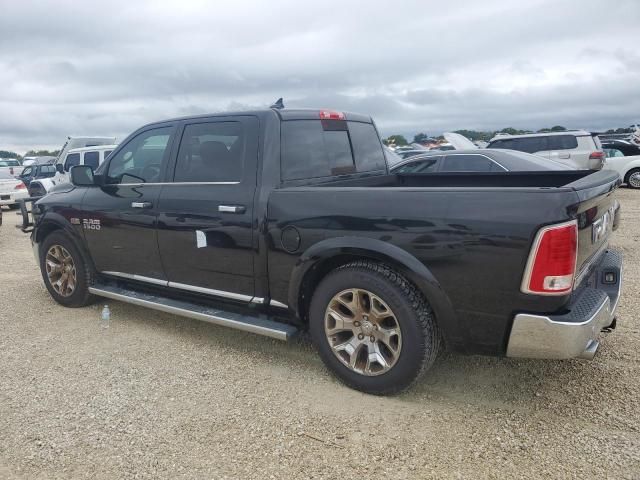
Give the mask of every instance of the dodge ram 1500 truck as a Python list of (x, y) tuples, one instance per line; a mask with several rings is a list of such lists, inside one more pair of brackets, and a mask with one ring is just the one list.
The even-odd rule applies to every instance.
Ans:
[(561, 171), (419, 174), (390, 174), (378, 132), (370, 116), (322, 110), (268, 109), (174, 119), (144, 126), (128, 137), (95, 172), (88, 166), (72, 167), (70, 184), (58, 185), (34, 204), (25, 227), (32, 226), (32, 241), (46, 287), (56, 302), (69, 307), (83, 307), (99, 296), (285, 340), (306, 329), (327, 368), (349, 386), (374, 394), (394, 393), (409, 386), (433, 363), (442, 345), (464, 353), (516, 357), (553, 358), (594, 357), (601, 330), (615, 327), (615, 313), (620, 295), (622, 264), (620, 255), (607, 247), (610, 233), (617, 228), (619, 205), (614, 195), (621, 180), (614, 171)]

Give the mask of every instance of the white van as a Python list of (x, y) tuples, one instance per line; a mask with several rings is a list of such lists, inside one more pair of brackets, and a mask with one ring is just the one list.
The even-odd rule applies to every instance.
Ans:
[(52, 187), (58, 184), (69, 182), (70, 178), (70, 170), (73, 166), (80, 165), (87, 165), (92, 166), (94, 170), (102, 163), (117, 146), (116, 144), (106, 144), (108, 145), (91, 146), (82, 148), (66, 149), (57, 159), (56, 167), (57, 171), (54, 177), (35, 180), (29, 185), (29, 193), (31, 197), (36, 197), (45, 195)]

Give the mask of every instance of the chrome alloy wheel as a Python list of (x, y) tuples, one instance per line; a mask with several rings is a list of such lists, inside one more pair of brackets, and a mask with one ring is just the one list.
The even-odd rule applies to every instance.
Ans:
[(57, 293), (63, 297), (68, 297), (72, 295), (75, 290), (77, 282), (77, 274), (75, 264), (71, 255), (65, 248), (59, 245), (52, 245), (49, 249), (46, 255), (46, 272), (49, 283)]
[(628, 183), (634, 188), (640, 188), (640, 171), (639, 171), (632, 173), (628, 178)]
[(325, 333), (329, 344), (335, 356), (346, 366), (353, 371), (366, 376), (375, 376), (388, 372), (396, 363), (400, 355), (402, 344), (402, 338), (400, 326), (394, 314), (387, 304), (378, 296), (366, 290), (354, 288), (342, 291), (335, 295), (331, 300), (325, 312)]

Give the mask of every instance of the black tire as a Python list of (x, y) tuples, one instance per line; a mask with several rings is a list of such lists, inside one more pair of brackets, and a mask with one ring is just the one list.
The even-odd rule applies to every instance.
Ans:
[[(368, 261), (355, 261), (339, 268), (329, 274), (322, 280), (313, 294), (309, 314), (309, 327), (313, 343), (323, 361), (334, 375), (348, 386), (370, 394), (381, 395), (397, 393), (409, 387), (421, 377), (433, 364), (438, 354), (441, 338), (432, 310), (423, 295), (410, 283), (395, 271), (384, 265)], [(390, 308), (395, 316), (401, 332), (402, 346), (394, 365), (387, 371), (375, 376), (367, 376), (348, 367), (334, 353), (325, 332), (325, 313), (334, 296), (343, 291), (354, 288), (367, 290), (384, 301)]]
[[(76, 308), (87, 306), (95, 301), (96, 297), (89, 293), (89, 287), (92, 282), (92, 270), (80, 252), (74, 241), (66, 234), (60, 231), (55, 231), (47, 236), (40, 246), (40, 267), (43, 280), (47, 289), (54, 300), (58, 303), (66, 307)], [(47, 274), (46, 265), (47, 252), (55, 245), (63, 247), (70, 255), (75, 266), (76, 282), (74, 291), (68, 296), (63, 296), (55, 290)]]
[(625, 175), (624, 181), (628, 188), (635, 189), (640, 189), (640, 185), (636, 182), (630, 183), (630, 178), (632, 175), (640, 173), (640, 168), (635, 168), (631, 170)]

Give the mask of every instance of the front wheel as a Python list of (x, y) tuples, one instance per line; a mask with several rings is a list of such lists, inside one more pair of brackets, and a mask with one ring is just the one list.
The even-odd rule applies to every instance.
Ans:
[(41, 245), (40, 256), (40, 266), (43, 279), (46, 287), (53, 299), (58, 303), (67, 307), (81, 307), (91, 304), (95, 297), (89, 293), (89, 286), (91, 282), (91, 271), (74, 242), (64, 233), (57, 231), (47, 236)]
[(625, 178), (625, 182), (629, 188), (636, 189), (640, 189), (640, 168), (636, 168), (631, 170), (626, 174)]
[(316, 289), (310, 306), (310, 330), (313, 342), (325, 364), (341, 380), (349, 386), (367, 393), (382, 395), (396, 393), (409, 387), (433, 364), (439, 350), (440, 335), (431, 309), (421, 293), (403, 277), (386, 266), (366, 261), (358, 261), (343, 266), (326, 276)]

